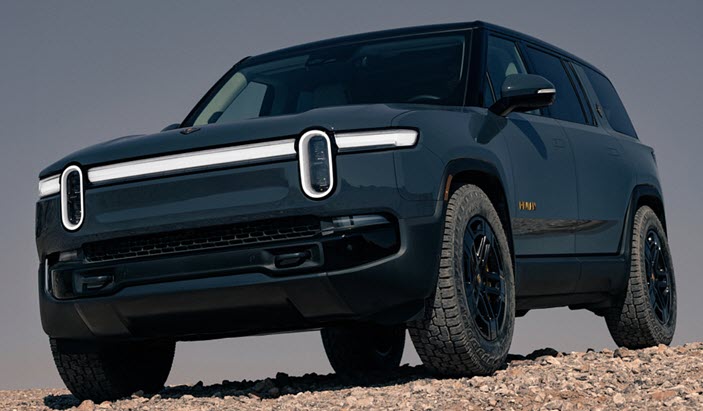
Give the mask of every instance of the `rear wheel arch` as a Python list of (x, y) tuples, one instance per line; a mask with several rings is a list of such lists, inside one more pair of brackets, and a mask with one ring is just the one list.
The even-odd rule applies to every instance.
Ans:
[(630, 202), (625, 214), (625, 221), (623, 225), (623, 231), (621, 237), (620, 249), (622, 254), (629, 258), (630, 247), (632, 239), (632, 228), (634, 223), (634, 219), (638, 209), (643, 206), (647, 206), (652, 209), (661, 223), (666, 234), (668, 234), (666, 223), (662, 192), (654, 185), (644, 184), (635, 186), (632, 191)]
[(651, 208), (657, 216), (661, 223), (665, 231), (667, 231), (663, 200), (659, 191), (652, 186), (639, 186), (643, 188), (638, 190), (634, 209), (635, 213), (641, 206), (647, 206)]

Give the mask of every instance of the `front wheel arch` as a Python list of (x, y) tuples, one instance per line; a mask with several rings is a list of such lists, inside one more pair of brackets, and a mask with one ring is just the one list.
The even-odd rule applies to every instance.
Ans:
[(487, 196), (497, 211), (507, 237), (512, 263), (515, 270), (515, 258), (510, 209), (507, 190), (497, 166), (488, 162), (474, 159), (457, 159), (452, 161), (446, 166), (440, 193), (444, 201), (445, 213), (448, 199), (460, 187), (469, 184), (479, 187)]

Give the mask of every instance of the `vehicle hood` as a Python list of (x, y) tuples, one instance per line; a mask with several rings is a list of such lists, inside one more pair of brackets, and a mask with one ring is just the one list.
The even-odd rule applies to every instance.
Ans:
[(396, 116), (408, 111), (408, 107), (375, 104), (333, 107), (315, 109), (298, 114), (250, 119), (234, 123), (203, 125), (195, 132), (183, 134), (181, 129), (167, 131), (146, 135), (126, 136), (88, 147), (71, 154), (58, 161), (41, 171), (40, 179), (60, 173), (68, 164), (77, 164), (88, 167), (135, 159), (224, 146), (258, 142), (273, 139), (298, 136), (306, 129), (318, 127), (335, 131), (389, 127)]

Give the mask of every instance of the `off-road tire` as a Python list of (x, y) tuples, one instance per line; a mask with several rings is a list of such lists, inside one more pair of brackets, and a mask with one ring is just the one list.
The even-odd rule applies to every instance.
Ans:
[(162, 389), (170, 371), (175, 351), (175, 342), (141, 342), (114, 344), (79, 344), (50, 338), (52, 354), (60, 376), (71, 393), (80, 400), (90, 399), (96, 403), (126, 397), (140, 390), (146, 393), (155, 393)]
[[(627, 286), (622, 295), (615, 305), (607, 311), (605, 317), (608, 328), (613, 339), (617, 345), (633, 349), (655, 346), (659, 344), (670, 344), (674, 335), (676, 323), (676, 291), (673, 266), (669, 247), (666, 235), (662, 225), (654, 211), (650, 207), (644, 206), (638, 209), (634, 218), (632, 229), (630, 268)], [(672, 311), (670, 319), (665, 325), (659, 321), (650, 302), (645, 257), (646, 236), (652, 229), (658, 236), (661, 244), (662, 254), (666, 260), (670, 271), (671, 281), (670, 289), (672, 301)]]
[(370, 372), (391, 370), (398, 367), (402, 358), (405, 341), (405, 325), (392, 326), (361, 325), (357, 326), (335, 327), (321, 329), (321, 337), (329, 362), (337, 374), (354, 375)]
[[(429, 301), (423, 318), (408, 324), (408, 329), (417, 352), (426, 368), (437, 374), (455, 376), (478, 375), (490, 375), (505, 362), (512, 339), (515, 315), (515, 299), (513, 269), (508, 242), (498, 214), (487, 195), (479, 188), (473, 185), (464, 185), (456, 190), (451, 196), (447, 205), (437, 285), (434, 294)], [(500, 251), (504, 274), (506, 314), (504, 326), (496, 339), (490, 341), (482, 336), (470, 311), (464, 283), (463, 248), (465, 230), (470, 220), (476, 216), (481, 216), (492, 227)]]

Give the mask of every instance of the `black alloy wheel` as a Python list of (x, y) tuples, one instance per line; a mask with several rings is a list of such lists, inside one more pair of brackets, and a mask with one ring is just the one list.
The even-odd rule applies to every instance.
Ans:
[(464, 263), (466, 295), (473, 319), (482, 337), (489, 341), (495, 340), (505, 324), (506, 312), (504, 277), (500, 250), (496, 245), (495, 235), (489, 223), (481, 216), (475, 216), (469, 221), (464, 234)]
[(671, 280), (672, 275), (667, 257), (662, 249), (660, 236), (653, 230), (649, 230), (646, 237), (644, 250), (645, 264), (644, 268), (648, 286), (649, 301), (656, 318), (660, 324), (665, 325), (669, 323), (672, 313)]

